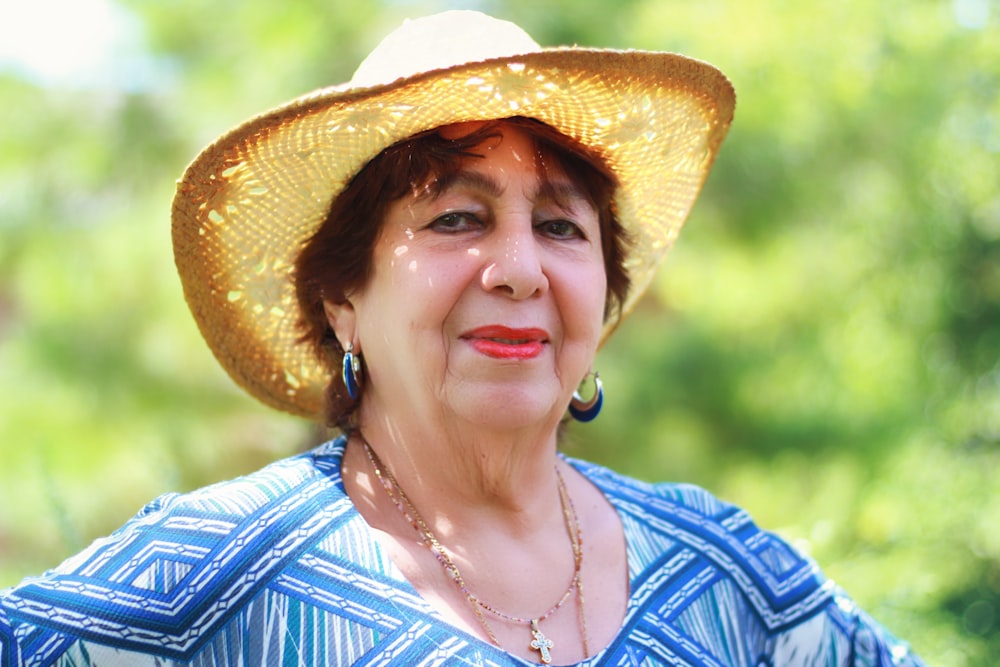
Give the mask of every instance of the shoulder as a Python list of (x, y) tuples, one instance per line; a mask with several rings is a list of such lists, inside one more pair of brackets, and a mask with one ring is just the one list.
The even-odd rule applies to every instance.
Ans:
[(573, 461), (574, 466), (602, 491), (621, 516), (629, 539), (644, 540), (643, 557), (649, 562), (682, 548), (724, 570), (746, 587), (762, 592), (775, 601), (787, 595), (800, 600), (809, 590), (819, 594), (825, 582), (817, 566), (778, 535), (759, 528), (747, 511), (731, 503), (725, 502), (701, 487), (689, 484), (643, 482), (590, 463)]
[(155, 501), (138, 516), (167, 513), (180, 514), (189, 513), (238, 519), (254, 515), (277, 503), (285, 507), (290, 500), (309, 497), (317, 493), (338, 490), (340, 483), (340, 460), (343, 450), (340, 441), (332, 441), (308, 452), (275, 462), (253, 473), (230, 480), (214, 484), (182, 495), (171, 494)]
[(720, 499), (702, 487), (687, 483), (651, 483), (627, 476), (600, 465), (576, 459), (567, 459), (571, 464), (600, 489), (620, 511), (633, 512), (673, 513), (680, 512), (689, 516), (698, 516), (716, 523), (732, 524), (733, 520), (749, 520), (747, 513), (739, 507)]
[(745, 609), (761, 620), (769, 632), (819, 612), (831, 600), (830, 587), (816, 565), (776, 534), (760, 529), (745, 510), (691, 484), (649, 483), (633, 479), (593, 464), (577, 464), (580, 471), (602, 490), (621, 518), (629, 548), (630, 569), (634, 586), (640, 587), (650, 582), (652, 596), (673, 596), (675, 604), (698, 605), (710, 596), (721, 595), (729, 600), (723, 607)]
[(258, 593), (263, 583), (289, 565), (318, 535), (329, 535), (332, 526), (352, 515), (352, 507), (339, 480), (341, 446), (335, 441), (302, 455), (279, 461), (252, 474), (183, 494), (168, 494), (151, 502), (121, 528), (42, 576), (27, 579), (18, 586), (0, 593), (0, 666), (15, 649), (15, 636), (21, 644), (19, 651), (31, 644), (35, 660), (66, 652), (78, 641), (90, 641), (124, 650), (144, 651), (158, 645), (160, 650), (181, 655), (204, 635), (205, 628), (215, 626)]
[(811, 660), (824, 664), (874, 665), (879, 664), (922, 665), (907, 647), (861, 610), (845, 593), (825, 577), (816, 564), (782, 537), (758, 527), (747, 511), (693, 484), (645, 483), (591, 463), (569, 461), (605, 494), (621, 516), (629, 546), (630, 572), (636, 595), (645, 595), (644, 608), (669, 609), (673, 617), (693, 626), (711, 628), (721, 638), (734, 628), (740, 628), (731, 642), (749, 641), (753, 637), (761, 638), (754, 650), (771, 657), (771, 664), (804, 664)]

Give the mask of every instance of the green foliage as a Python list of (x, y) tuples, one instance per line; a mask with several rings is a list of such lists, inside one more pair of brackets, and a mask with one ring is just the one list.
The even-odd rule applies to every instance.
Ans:
[[(989, 0), (806, 4), (778, 0), (681, 2), (572, 0), (486, 0), (468, 4), (519, 22), (541, 42), (677, 50), (717, 63), (733, 80), (739, 97), (735, 124), (693, 217), (652, 289), (597, 360), (609, 398), (598, 422), (571, 430), (568, 451), (644, 478), (694, 481), (747, 508), (762, 525), (779, 530), (809, 552), (875, 616), (914, 645), (930, 664), (982, 666), (1000, 663), (1000, 496), (995, 478), (1000, 451), (1000, 16)], [(345, 80), (378, 38), (405, 17), (443, 9), (442, 1), (128, 2), (153, 64), (144, 85), (118, 88), (45, 87), (0, 72), (0, 372), (0, 586), (47, 567), (118, 525), (159, 492), (188, 489), (253, 469), (318, 440), (309, 426), (259, 407), (233, 387), (205, 349), (183, 303), (169, 250), (169, 210), (173, 181), (201, 146), (235, 123), (315, 87)]]

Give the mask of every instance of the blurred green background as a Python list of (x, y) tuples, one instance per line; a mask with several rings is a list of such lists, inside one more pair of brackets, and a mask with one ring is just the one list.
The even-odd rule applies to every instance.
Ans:
[[(201, 146), (243, 119), (313, 88), (346, 80), (365, 53), (403, 18), (454, 7), (479, 8), (520, 23), (540, 42), (679, 51), (713, 62), (731, 77), (738, 92), (736, 121), (700, 202), (649, 295), (597, 360), (607, 391), (606, 410), (596, 423), (571, 430), (567, 451), (646, 479), (694, 481), (741, 506), (812, 554), (860, 603), (935, 665), (1000, 665), (1000, 7), (995, 0), (846, 0), (824, 3), (763, 0), (501, 0), (464, 3), (336, 0), (138, 0), (17, 3), (2, 1), (3, 34), (64, 63), (44, 73), (0, 62), (0, 587), (47, 568), (118, 526), (154, 496), (234, 476), (316, 443), (323, 434), (301, 421), (270, 412), (236, 390), (205, 349), (186, 309), (172, 264), (168, 216), (174, 181)], [(23, 14), (27, 4), (45, 9), (44, 22)], [(113, 31), (94, 30), (85, 20), (103, 17)]]

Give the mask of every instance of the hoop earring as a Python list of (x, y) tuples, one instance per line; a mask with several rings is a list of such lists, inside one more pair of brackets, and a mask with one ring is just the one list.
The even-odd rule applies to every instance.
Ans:
[(584, 401), (581, 397), (578, 391), (574, 392), (573, 397), (569, 405), (569, 413), (576, 420), (584, 423), (589, 422), (596, 418), (602, 409), (603, 403), (603, 390), (601, 381), (597, 372), (589, 374), (593, 376), (595, 388), (593, 396), (588, 401)]
[(361, 358), (361, 354), (354, 354), (353, 349), (353, 343), (348, 343), (343, 357), (342, 370), (342, 378), (349, 396), (353, 400), (357, 400), (360, 395), (362, 375)]

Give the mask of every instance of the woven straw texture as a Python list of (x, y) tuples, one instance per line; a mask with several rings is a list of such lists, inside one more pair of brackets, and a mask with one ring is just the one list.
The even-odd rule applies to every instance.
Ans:
[[(323, 89), (237, 127), (201, 153), (179, 183), (172, 216), (175, 257), (186, 298), (205, 339), (224, 368), (242, 388), (271, 407), (313, 418), (321, 412), (323, 390), (330, 377), (307, 346), (297, 344), (299, 311), (294, 296), (292, 269), (301, 244), (318, 228), (335, 196), (364, 164), (390, 144), (424, 130), (456, 122), (518, 116), (537, 118), (604, 155), (622, 183), (616, 202), (621, 219), (635, 241), (627, 263), (634, 285), (622, 312), (627, 314), (652, 279), (655, 269), (675, 239), (703, 183), (731, 122), (735, 97), (729, 81), (711, 65), (673, 54), (567, 48), (491, 60), (418, 75), (387, 85), (361, 90)], [(605, 338), (618, 323), (610, 322)]]

